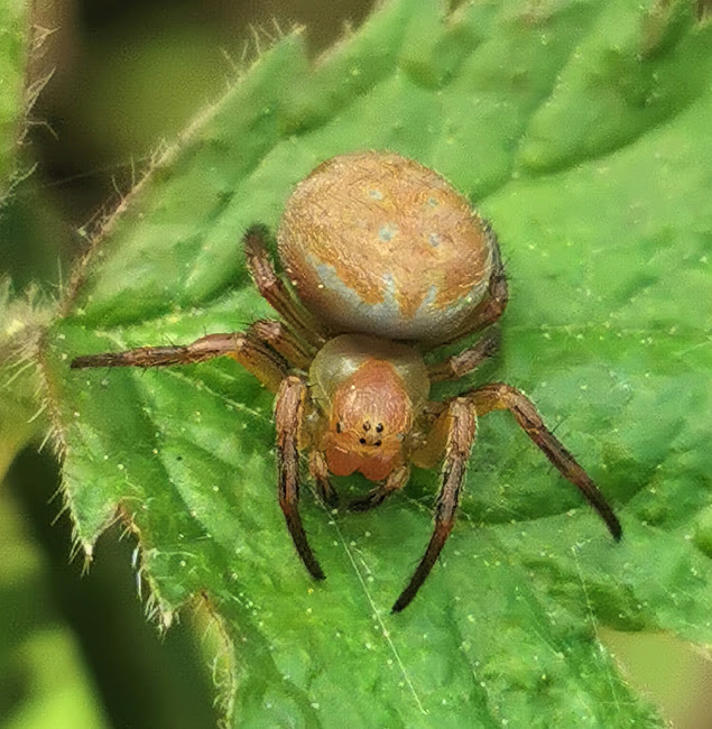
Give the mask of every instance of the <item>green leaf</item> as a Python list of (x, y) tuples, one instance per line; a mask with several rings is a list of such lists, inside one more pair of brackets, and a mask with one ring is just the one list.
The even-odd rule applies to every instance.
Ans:
[[(285, 37), (187, 131), (122, 205), (76, 274), (59, 318), (47, 334), (41, 362), (64, 461), (65, 489), (79, 538), (88, 552), (117, 509), (141, 540), (143, 570), (165, 621), (192, 595), (208, 601), (227, 635), (225, 707), (231, 726), (358, 727), (660, 727), (660, 718), (629, 690), (598, 639), (598, 627), (668, 630), (702, 645), (712, 642), (710, 452), (712, 337), (712, 126), (712, 29), (684, 2), (661, 3), (648, 10), (636, 3), (571, 0), (522, 5), (514, 0), (463, 5), (447, 17), (435, 1), (397, 0), (379, 8), (361, 30), (310, 68), (299, 34)], [(238, 237), (255, 220), (275, 226), (291, 187), (321, 161), (338, 153), (367, 148), (396, 150), (440, 171), (477, 204), (498, 231), (511, 280), (511, 302), (502, 321), (503, 352), (473, 377), (438, 389), (442, 397), (487, 380), (504, 380), (524, 389), (613, 502), (624, 526), (624, 540), (616, 545), (574, 488), (561, 479), (505, 413), (483, 419), (458, 523), (438, 565), (413, 604), (397, 617), (388, 612), (429, 540), (437, 473), (416, 472), (405, 492), (370, 514), (326, 513), (304, 489), (304, 523), (329, 579), (315, 585), (296, 557), (277, 503), (270, 396), (232, 360), (147, 372), (123, 370), (69, 372), (68, 361), (80, 353), (192, 340), (206, 332), (236, 330), (271, 311), (249, 282)], [(366, 488), (357, 478), (339, 482), (342, 492)]]
[(47, 304), (43, 304), (38, 292), (30, 286), (23, 297), (12, 299), (9, 279), (0, 279), (0, 479), (2, 479), (14, 458), (27, 443), (47, 432), (50, 426), (43, 415), (46, 403), (38, 402), (38, 393), (42, 390), (38, 375), (37, 356), (40, 333), (54, 314)]
[(76, 638), (57, 604), (56, 595), (50, 587), (49, 567), (35, 540), (28, 534), (18, 508), (4, 479), (0, 479), (0, 711), (3, 729), (43, 729), (51, 716), (51, 724), (58, 729), (103, 729), (110, 726), (103, 715), (96, 688), (86, 670)]
[(0, 72), (0, 206), (9, 190), (11, 180), (15, 172), (17, 147), (24, 119), (25, 107), (24, 88), (27, 54), (29, 23), (27, 15), (28, 3), (24, 0), (0, 0)]

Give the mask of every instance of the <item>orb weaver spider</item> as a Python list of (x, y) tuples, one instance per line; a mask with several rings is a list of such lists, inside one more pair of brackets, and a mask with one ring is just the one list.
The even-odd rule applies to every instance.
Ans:
[(593, 481), (543, 422), (532, 402), (516, 388), (500, 382), (477, 387), (442, 402), (428, 400), (431, 383), (462, 378), (495, 351), (495, 338), (487, 333), (467, 349), (436, 364), (425, 364), (423, 353), (492, 325), (504, 312), (509, 293), (496, 236), (460, 193), (434, 171), (393, 153), (363, 152), (328, 159), (297, 185), (286, 205), (277, 237), (279, 255), (291, 287), (275, 270), (267, 249), (268, 229), (255, 224), (243, 235), (247, 264), (258, 290), (282, 319), (256, 321), (244, 332), (209, 334), (186, 346), (143, 347), (121, 352), (85, 355), (72, 360), (71, 367), (130, 366), (149, 367), (200, 362), (221, 356), (233, 357), (276, 395), (275, 411), (279, 502), (299, 556), (314, 579), (326, 577), (309, 544), (298, 510), (300, 451), (307, 451), (309, 471), (324, 502), (336, 506), (338, 497), (328, 478), (358, 472), (377, 484), (365, 496), (348, 504), (354, 510), (368, 510), (408, 484), (411, 464), (428, 469), (442, 462), (441, 488), (435, 504), (434, 531), (417, 568), (391, 609), (396, 613), (409, 605), (431, 570), (452, 530), (467, 464), (477, 431), (477, 418), (495, 410), (506, 410), (566, 479), (573, 483), (599, 514), (617, 541), (622, 533), (618, 519)]

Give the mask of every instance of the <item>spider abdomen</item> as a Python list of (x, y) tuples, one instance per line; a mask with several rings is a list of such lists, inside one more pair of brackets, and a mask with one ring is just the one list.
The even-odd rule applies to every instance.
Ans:
[(303, 304), (336, 332), (360, 332), (393, 339), (437, 341), (466, 322), (487, 291), (493, 256), (493, 237), (487, 225), (472, 209), (468, 201), (440, 176), (416, 162), (391, 153), (368, 152), (337, 157), (324, 162), (296, 187), (286, 206), (278, 234), (280, 256)]

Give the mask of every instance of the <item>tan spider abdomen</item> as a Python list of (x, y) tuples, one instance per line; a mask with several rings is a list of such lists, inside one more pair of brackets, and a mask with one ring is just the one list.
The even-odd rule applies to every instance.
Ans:
[(278, 234), (280, 255), (304, 305), (336, 331), (367, 333), (387, 338), (437, 341), (466, 321), (487, 291), (493, 256), (493, 237), (484, 221), (473, 211), (467, 199), (439, 175), (416, 162), (392, 153), (367, 152), (336, 157), (324, 162), (296, 187), (286, 206)]

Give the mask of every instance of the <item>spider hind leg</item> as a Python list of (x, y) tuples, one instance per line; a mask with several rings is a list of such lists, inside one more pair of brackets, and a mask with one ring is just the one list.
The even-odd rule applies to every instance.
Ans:
[(262, 225), (256, 224), (247, 229), (243, 237), (243, 244), (245, 251), (247, 267), (260, 293), (294, 331), (306, 342), (318, 349), (326, 342), (324, 331), (313, 315), (299, 302), (277, 273), (275, 269), (267, 248), (267, 241), (270, 236), (268, 229)]
[(483, 415), (490, 411), (506, 409), (510, 411), (520, 426), (534, 443), (538, 446), (563, 477), (576, 486), (603, 520), (616, 541), (622, 538), (622, 527), (612, 508), (596, 485), (573, 456), (545, 425), (532, 402), (517, 389), (504, 383), (492, 383), (473, 390), (465, 396), (473, 403), (478, 415)]

